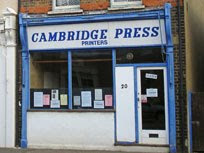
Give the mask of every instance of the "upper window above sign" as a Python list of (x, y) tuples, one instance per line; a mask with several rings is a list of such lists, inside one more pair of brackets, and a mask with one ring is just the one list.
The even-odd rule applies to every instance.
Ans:
[(80, 9), (80, 0), (52, 0), (53, 2), (53, 10), (60, 10), (75, 9)]
[(144, 8), (144, 6), (142, 4), (142, 0), (111, 0), (111, 8)]

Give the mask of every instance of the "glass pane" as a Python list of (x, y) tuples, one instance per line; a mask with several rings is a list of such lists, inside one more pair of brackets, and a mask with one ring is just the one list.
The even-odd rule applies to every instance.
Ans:
[(161, 48), (129, 48), (130, 49), (124, 48), (126, 49), (117, 49), (116, 54), (117, 61), (115, 62), (118, 64), (122, 64), (144, 63), (157, 63), (164, 62), (165, 60), (165, 56), (166, 55), (162, 54)]
[[(73, 108), (113, 108), (112, 95), (112, 52), (103, 50), (101, 51), (85, 51), (73, 52), (72, 55), (72, 76), (73, 96)], [(88, 97), (87, 103), (83, 100), (87, 97), (86, 96)]]
[(142, 116), (142, 128), (148, 130), (152, 130), (150, 129), (157, 130), (157, 129), (164, 130), (165, 128), (165, 104), (164, 85), (164, 77), (163, 70), (141, 70), (141, 90)]
[(76, 5), (80, 5), (80, 0), (56, 0), (56, 6), (63, 6)]
[[(68, 102), (67, 104), (68, 98), (67, 94), (68, 82), (68, 74), (67, 57), (67, 53), (40, 53), (34, 52), (36, 53), (30, 53), (30, 90), (31, 104), (31, 108), (36, 108), (34, 107), (41, 108), (67, 108)], [(55, 102), (56, 106), (51, 105)], [(43, 100), (43, 106), (42, 104), (42, 100)], [(43, 96), (45, 99), (42, 99)]]

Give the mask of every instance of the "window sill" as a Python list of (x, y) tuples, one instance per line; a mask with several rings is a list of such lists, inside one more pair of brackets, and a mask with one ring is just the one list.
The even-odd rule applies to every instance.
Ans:
[(83, 12), (83, 10), (81, 9), (71, 9), (67, 10), (57, 10), (49, 11), (48, 14), (51, 15), (64, 14), (78, 14)]
[(67, 109), (30, 109), (26, 112), (80, 112), (78, 113), (89, 112), (87, 113), (92, 112), (100, 112), (98, 113), (102, 112), (106, 113), (107, 112), (115, 112), (115, 109), (71, 109), (73, 110)]
[(146, 7), (143, 5), (139, 5), (137, 6), (113, 6), (108, 8), (109, 11), (113, 11), (122, 10), (130, 10), (133, 9), (131, 10), (136, 9), (143, 9)]

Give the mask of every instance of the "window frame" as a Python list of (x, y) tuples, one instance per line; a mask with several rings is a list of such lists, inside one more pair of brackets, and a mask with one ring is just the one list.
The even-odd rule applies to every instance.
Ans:
[(57, 11), (62, 10), (68, 10), (66, 9), (71, 10), (79, 10), (80, 8), (80, 4), (78, 5), (74, 5), (60, 6), (56, 6), (56, 0), (52, 0), (52, 10), (54, 11), (59, 10)]
[(115, 0), (111, 0), (111, 7), (129, 7), (134, 6), (132, 7), (137, 6), (141, 6), (142, 4), (142, 0), (140, 0), (133, 2), (125, 2), (127, 1), (121, 2), (115, 2)]
[[(113, 55), (113, 49), (108, 50), (110, 53), (112, 61), (111, 62), (112, 76), (111, 78), (113, 82), (112, 83), (112, 106), (105, 106), (105, 96), (103, 100), (104, 102), (104, 108), (94, 108), (94, 102), (92, 99), (92, 106), (87, 108), (85, 107), (79, 106), (82, 108), (74, 108), (73, 99), (74, 95), (73, 94), (73, 77), (72, 68), (73, 70), (72, 63), (73, 62), (72, 55), (74, 53), (78, 51), (74, 50), (70, 50), (68, 49), (64, 51), (57, 51), (57, 50), (52, 52), (48, 51), (30, 51), (29, 54), (29, 61), (28, 59), (29, 65), (29, 107), (27, 107), (31, 110), (58, 110), (59, 112), (63, 110), (86, 111), (91, 111), (98, 112), (96, 111), (106, 112), (110, 112), (114, 110), (115, 108), (114, 82), (113, 76), (114, 72), (113, 67), (114, 67), (113, 63), (115, 63), (114, 60), (115, 59)], [(36, 53), (48, 53), (46, 54), (53, 53), (62, 53), (60, 52), (68, 54), (67, 55), (67, 71), (68, 69), (67, 78), (67, 88), (32, 88), (31, 85), (31, 54)], [(43, 92), (43, 96), (44, 94), (44, 89), (50, 92), (53, 90), (51, 89), (57, 89), (59, 93), (59, 98), (60, 96), (60, 89), (67, 89), (67, 92), (62, 94), (67, 94), (67, 103), (66, 108), (64, 107), (62, 107), (60, 99), (59, 100), (60, 104), (60, 108), (51, 108), (51, 93), (50, 96), (50, 105), (48, 106), (43, 105), (42, 107), (35, 107), (34, 104), (34, 96), (31, 95), (31, 93), (37, 92)], [(95, 49), (102, 52), (101, 49)], [(99, 89), (101, 88), (97, 88), (95, 89)]]

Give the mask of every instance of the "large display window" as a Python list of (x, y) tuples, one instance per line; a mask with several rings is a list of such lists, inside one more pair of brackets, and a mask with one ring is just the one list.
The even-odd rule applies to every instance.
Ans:
[(67, 108), (68, 106), (68, 77), (67, 79), (68, 72), (68, 68), (67, 53), (65, 52), (56, 52), (52, 53), (44, 52), (32, 52), (34, 53), (30, 53), (30, 100), (31, 102), (30, 107), (33, 108)]
[[(30, 53), (30, 108), (34, 108), (41, 109), (45, 108), (48, 109), (68, 109), (69, 103), (73, 103), (71, 109), (108, 109), (113, 108), (113, 93), (112, 88), (113, 84), (112, 71), (112, 50), (98, 50), (92, 51), (72, 51), (70, 61), (68, 61), (68, 52), (34, 52)], [(70, 84), (72, 92), (69, 92), (69, 80), (72, 79)], [(68, 64), (72, 66), (70, 71)], [(69, 102), (70, 96), (71, 96), (72, 101)]]
[(113, 84), (112, 73), (112, 52), (107, 50), (102, 50), (104, 51), (85, 51), (73, 52), (72, 55), (72, 78), (73, 100), (73, 108), (77, 109), (78, 108), (102, 108), (100, 109), (107, 108), (111, 108), (113, 107), (112, 88)]

